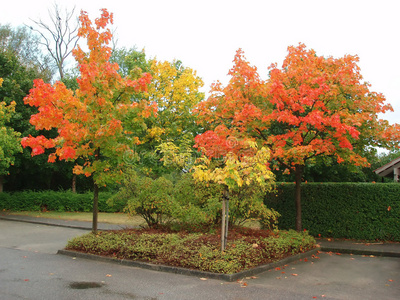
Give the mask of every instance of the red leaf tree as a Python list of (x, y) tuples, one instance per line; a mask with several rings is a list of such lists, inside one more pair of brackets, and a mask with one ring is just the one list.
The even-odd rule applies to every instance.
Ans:
[(39, 108), (38, 114), (32, 115), (30, 121), (37, 130), (44, 130), (57, 129), (57, 137), (50, 139), (40, 135), (35, 137), (29, 136), (22, 139), (22, 146), (32, 148), (32, 156), (44, 153), (46, 149), (56, 149), (49, 154), (48, 162), (54, 162), (57, 158), (61, 160), (76, 160), (77, 164), (74, 169), (74, 174), (83, 174), (94, 177), (93, 231), (97, 232), (98, 194), (99, 186), (104, 185), (108, 182), (117, 180), (124, 166), (123, 155), (136, 144), (141, 143), (135, 135), (135, 130), (143, 124), (144, 119), (156, 112), (156, 107), (144, 101), (134, 99), (133, 95), (145, 90), (151, 79), (150, 74), (143, 74), (141, 78), (134, 80), (128, 77), (122, 78), (118, 73), (118, 65), (110, 63), (111, 49), (108, 45), (112, 36), (110, 30), (106, 28), (108, 24), (112, 23), (113, 17), (106, 9), (102, 9), (102, 15), (92, 24), (86, 12), (81, 12), (80, 19), (81, 25), (78, 35), (87, 40), (88, 52), (83, 51), (79, 46), (72, 52), (78, 64), (80, 75), (78, 79), (79, 88), (75, 91), (67, 89), (62, 82), (57, 82), (53, 85), (44, 83), (41, 79), (35, 80), (34, 87), (25, 99), (25, 103)]
[(208, 145), (224, 144), (229, 146), (229, 140), (254, 139), (269, 147), (273, 160), (290, 172), (295, 173), (296, 190), (295, 195), (296, 213), (296, 228), (299, 232), (302, 228), (301, 217), (301, 183), (305, 165), (319, 156), (334, 156), (339, 163), (345, 162), (362, 166), (369, 165), (363, 154), (368, 147), (377, 146), (388, 148), (396, 147), (399, 140), (399, 125), (390, 125), (387, 121), (379, 119), (378, 115), (392, 109), (382, 94), (370, 91), (370, 85), (362, 81), (357, 56), (347, 55), (341, 58), (337, 58), (317, 56), (314, 50), (307, 50), (303, 43), (296, 47), (288, 47), (288, 54), (283, 63), (282, 68), (278, 68), (276, 64), (270, 65), (269, 80), (263, 81), (259, 76), (256, 69), (245, 60), (242, 50), (238, 50), (234, 60), (234, 65), (229, 74), (231, 78), (226, 88), (218, 83), (212, 86), (212, 95), (197, 107), (196, 113), (204, 126), (217, 126), (223, 134), (213, 142), (205, 134), (197, 138), (198, 146), (211, 149)]

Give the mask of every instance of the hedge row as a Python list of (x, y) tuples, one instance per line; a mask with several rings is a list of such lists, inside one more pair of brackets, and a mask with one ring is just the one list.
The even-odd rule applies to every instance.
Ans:
[[(20, 191), (22, 192), (0, 193), (0, 210), (21, 211), (42, 211), (46, 210), (51, 211), (71, 211), (88, 212), (92, 211), (93, 205), (93, 192), (79, 193), (74, 193), (70, 191)], [(117, 204), (111, 207), (107, 204), (107, 200), (113, 195), (109, 192), (99, 192), (99, 212), (118, 212), (123, 210), (123, 205), (119, 205)]]
[[(365, 240), (377, 240), (400, 241), (400, 184), (394, 183), (308, 183), (302, 185), (302, 220), (303, 228), (307, 229), (311, 235), (326, 237), (343, 238)], [(294, 183), (278, 183), (276, 194), (267, 194), (265, 201), (266, 206), (276, 209), (281, 215), (278, 225), (280, 229), (295, 228), (295, 208), (294, 195), (295, 187)]]

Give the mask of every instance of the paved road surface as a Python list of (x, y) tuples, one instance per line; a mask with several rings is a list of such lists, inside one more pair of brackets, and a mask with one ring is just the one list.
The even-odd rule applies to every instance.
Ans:
[(55, 254), (71, 237), (88, 232), (83, 230), (0, 220), (0, 300), (29, 299), (36, 300), (89, 299), (111, 299), (115, 300), (124, 299), (237, 299), (388, 299), (400, 299), (400, 258), (378, 257), (345, 254), (341, 255), (320, 253), (317, 258), (310, 258), (292, 263), (286, 266), (259, 274), (257, 278), (231, 283), (215, 280), (201, 280), (200, 278), (159, 272), (64, 256)]

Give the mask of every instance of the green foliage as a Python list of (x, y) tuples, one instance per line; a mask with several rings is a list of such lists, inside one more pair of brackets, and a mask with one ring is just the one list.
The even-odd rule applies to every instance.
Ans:
[[(5, 124), (11, 119), (11, 117), (14, 111), (15, 102), (12, 102), (10, 106), (6, 106), (5, 102), (0, 102), (0, 176), (8, 174), (8, 170), (9, 166), (14, 164), (14, 155), (19, 152), (22, 152), (22, 148), (20, 144), (20, 133), (15, 131)], [(2, 79), (0, 77), (0, 88), (2, 84)]]
[[(309, 183), (302, 185), (302, 200), (303, 226), (314, 236), (342, 238), (365, 240), (377, 240), (400, 241), (400, 202), (399, 198), (400, 190), (400, 185), (395, 183)], [(277, 185), (277, 191), (266, 196), (265, 203), (280, 213), (279, 226), (282, 229), (295, 228), (295, 204), (293, 200), (296, 186), (292, 183), (282, 183)]]
[(54, 74), (54, 68), (51, 63), (52, 57), (48, 54), (43, 54), (40, 43), (40, 37), (34, 34), (25, 26), (17, 27), (13, 27), (9, 25), (0, 25), (0, 52), (3, 51), (11, 53), (17, 57), (21, 65), (33, 71), (38, 74), (37, 78), (41, 78), (46, 81), (50, 81)]
[[(23, 56), (26, 55), (24, 48), (26, 44), (23, 40), (23, 33), (19, 33), (11, 34), (11, 28), (6, 29), (0, 26), (0, 77), (4, 80), (0, 89), (0, 102), (4, 102), (9, 106), (15, 101), (15, 111), (7, 122), (6, 126), (24, 136), (31, 134), (35, 134), (36, 131), (29, 121), (31, 115), (37, 113), (37, 108), (35, 108), (25, 105), (23, 99), (29, 92), (33, 85), (33, 80), (37, 78), (43, 78), (47, 80), (41, 71), (33, 63), (29, 63), (30, 59), (34, 59), (34, 57), (27, 58)], [(62, 162), (57, 162), (50, 167), (45, 156), (32, 158), (28, 150), (24, 148), (23, 153), (16, 153), (14, 156), (14, 165), (9, 168), (10, 175), (5, 178), (5, 190), (10, 191), (14, 190), (33, 189), (57, 189), (61, 187), (68, 189), (70, 180), (67, 174), (71, 167)], [(55, 132), (43, 133), (48, 137), (54, 137)], [(6, 136), (10, 137), (9, 132)]]
[(208, 226), (212, 226), (220, 221), (221, 207), (220, 201), (222, 196), (222, 190), (217, 184), (196, 183), (193, 179), (192, 175), (188, 173), (183, 175), (180, 180), (177, 181), (174, 187), (174, 195), (176, 200), (179, 204), (180, 208), (177, 212), (176, 217), (185, 228), (204, 228)]
[(110, 61), (119, 65), (119, 69), (118, 71), (123, 77), (130, 76), (134, 78), (139, 76), (143, 72), (150, 72), (150, 62), (146, 59), (145, 50), (139, 51), (134, 47), (129, 49), (123, 48), (113, 49), (112, 55)]
[[(190, 173), (184, 174), (178, 178), (168, 179), (167, 176), (154, 179), (139, 174), (131, 170), (126, 172), (122, 186), (117, 194), (110, 198), (109, 203), (114, 203), (120, 206), (126, 205), (125, 210), (132, 215), (138, 214), (146, 220), (148, 226), (152, 227), (163, 224), (175, 228), (183, 228), (189, 231), (209, 231), (213, 226), (221, 221), (221, 203), (223, 195), (223, 187), (217, 184), (196, 182)], [(264, 228), (273, 228), (279, 214), (265, 206), (263, 202), (263, 194), (253, 186), (249, 186), (232, 192), (230, 202), (231, 216), (230, 221), (231, 225), (240, 225), (249, 220), (259, 220)]]
[(100, 232), (96, 235), (91, 233), (75, 238), (68, 242), (66, 249), (81, 251), (88, 253), (97, 254), (123, 259), (137, 260), (218, 273), (230, 274), (253, 268), (259, 265), (282, 259), (287, 255), (301, 253), (314, 248), (315, 240), (305, 232), (298, 233), (293, 231), (286, 232), (278, 231), (274, 234), (268, 234), (260, 236), (248, 234), (236, 235), (229, 240), (226, 251), (222, 252), (219, 249), (219, 240), (215, 235), (205, 234), (159, 233), (130, 230)]
[(277, 227), (277, 220), (280, 215), (277, 211), (266, 206), (263, 201), (264, 195), (265, 193), (254, 183), (247, 186), (243, 186), (239, 189), (231, 191), (229, 200), (230, 204), (230, 223), (234, 225), (242, 225), (249, 220), (258, 220), (263, 228), (268, 229), (272, 229)]
[(130, 171), (125, 175), (122, 186), (117, 194), (110, 199), (110, 203), (125, 202), (126, 206), (125, 210), (131, 215), (139, 215), (145, 219), (149, 227), (153, 227), (157, 225), (162, 224), (172, 218), (175, 206), (173, 195), (173, 186), (172, 182), (165, 178), (161, 177), (155, 180), (149, 177), (143, 176), (138, 176), (134, 171)]
[[(6, 192), (0, 193), (0, 210), (21, 211), (71, 211), (88, 212), (92, 211), (93, 203), (93, 194), (90, 192), (80, 194), (69, 191), (23, 191), (8, 193)], [(111, 206), (107, 204), (107, 200), (111, 197), (112, 193), (108, 192), (101, 192), (99, 195), (99, 212), (119, 212), (123, 210), (123, 206), (119, 206), (117, 205)]]

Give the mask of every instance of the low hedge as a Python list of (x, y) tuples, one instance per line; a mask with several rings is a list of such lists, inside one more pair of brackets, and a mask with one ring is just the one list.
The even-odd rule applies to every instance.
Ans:
[[(400, 241), (400, 184), (393, 183), (303, 183), (301, 195), (302, 199), (302, 220), (303, 228), (308, 229), (310, 234), (316, 236), (365, 240), (375, 240)], [(279, 183), (275, 194), (268, 194), (265, 199), (265, 203), (268, 207), (276, 209), (281, 215), (278, 225), (280, 229), (286, 229), (295, 228), (295, 202), (294, 197), (295, 183)]]
[[(19, 211), (41, 211), (45, 210), (52, 211), (72, 211), (87, 212), (92, 211), (93, 205), (93, 192), (79, 193), (74, 193), (70, 191), (23, 191), (19, 192), (6, 192), (0, 193), (0, 210)], [(118, 212), (122, 211), (124, 206), (123, 204), (111, 206), (107, 204), (107, 200), (112, 196), (112, 192), (99, 192), (99, 212)]]

